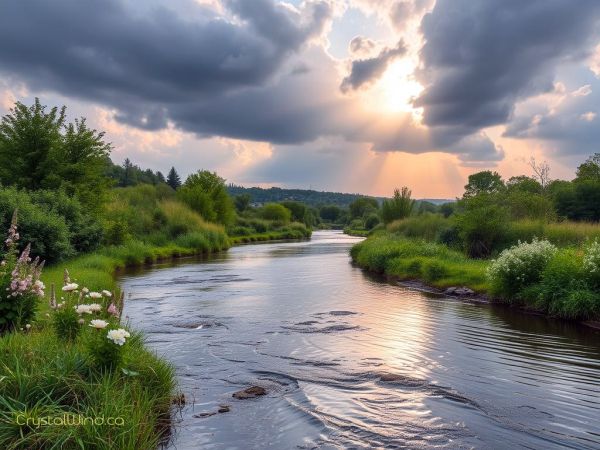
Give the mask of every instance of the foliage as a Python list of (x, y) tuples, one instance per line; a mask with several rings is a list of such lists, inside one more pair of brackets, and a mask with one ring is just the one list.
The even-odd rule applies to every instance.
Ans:
[(488, 269), (488, 274), (493, 293), (511, 301), (519, 299), (519, 294), (527, 287), (537, 283), (541, 280), (542, 274), (548, 263), (558, 249), (547, 241), (534, 240), (530, 243), (521, 243), (503, 251), (496, 260), (492, 261)]
[(366, 217), (364, 221), (364, 225), (365, 229), (370, 230), (371, 230), (380, 224), (380, 220), (379, 216), (375, 213), (371, 213)]
[(394, 221), (408, 217), (411, 213), (414, 207), (415, 201), (411, 199), (411, 192), (407, 187), (403, 187), (401, 191), (397, 189), (394, 191), (394, 195), (392, 199), (383, 201), (381, 209), (381, 215), (383, 223), (388, 224)]
[(292, 215), (291, 211), (282, 205), (274, 203), (269, 203), (260, 208), (259, 213), (263, 219), (280, 223), (286, 223), (290, 222)]
[(19, 102), (0, 121), (0, 179), (3, 184), (31, 190), (46, 189), (57, 190), (61, 189), (78, 199), (90, 212), (99, 213), (105, 198), (109, 182), (105, 174), (110, 145), (102, 141), (105, 135), (87, 127), (85, 119), (76, 120), (72, 123), (66, 123), (66, 108), (52, 108), (48, 112), (36, 97), (34, 104), (29, 107)]
[(72, 236), (67, 225), (65, 217), (61, 216), (54, 207), (49, 209), (44, 200), (39, 204), (35, 203), (32, 195), (25, 191), (11, 187), (9, 188), (0, 188), (0, 224), (5, 230), (9, 227), (13, 211), (19, 209), (19, 217), (21, 241), (31, 244), (32, 255), (39, 256), (49, 262), (55, 262), (70, 257), (76, 253), (71, 241)]
[(162, 183), (166, 183), (165, 177), (160, 171), (154, 172), (150, 169), (142, 169), (138, 166), (134, 164), (127, 157), (121, 166), (112, 163), (109, 159), (107, 163), (106, 175), (115, 182), (117, 187), (123, 187), (134, 186), (140, 184), (150, 184), (154, 185)]
[(486, 171), (482, 171), (469, 176), (467, 185), (465, 185), (465, 190), (464, 197), (467, 198), (476, 196), (482, 194), (496, 194), (501, 192), (505, 186), (500, 175), (496, 172)]
[(254, 202), (262, 204), (267, 203), (277, 203), (290, 200), (298, 201), (310, 207), (319, 207), (325, 205), (334, 205), (346, 209), (355, 200), (363, 196), (358, 194), (354, 194), (331, 192), (323, 192), (307, 189), (288, 189), (276, 187), (266, 188), (254, 187), (248, 188), (240, 186), (229, 185), (228, 188), (230, 195), (235, 196), (243, 194), (247, 194), (251, 196)]
[(248, 194), (241, 194), (234, 197), (234, 204), (237, 211), (237, 212), (241, 213), (245, 211), (249, 206), (252, 197)]
[(177, 192), (177, 197), (191, 208), (202, 216), (205, 220), (226, 225), (233, 223), (235, 216), (235, 212), (233, 202), (227, 192), (225, 185), (225, 180), (214, 173), (203, 170), (189, 176), (184, 184)]
[(331, 222), (335, 222), (339, 218), (342, 213), (341, 208), (335, 205), (328, 205), (320, 207), (319, 214), (321, 219), (326, 220)]
[(350, 203), (349, 208), (351, 219), (362, 218), (366, 215), (377, 211), (379, 207), (378, 201), (374, 198), (370, 197), (360, 197)]
[(495, 196), (487, 194), (480, 195), (464, 199), (460, 203), (461, 212), (455, 215), (454, 220), (460, 238), (468, 255), (475, 258), (489, 257), (494, 251), (501, 249), (506, 241), (509, 219), (509, 213), (507, 209), (495, 201)]

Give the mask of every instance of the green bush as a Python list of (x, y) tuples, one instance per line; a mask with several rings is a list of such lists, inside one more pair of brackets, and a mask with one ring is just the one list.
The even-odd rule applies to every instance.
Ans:
[(0, 229), (5, 230), (9, 228), (13, 211), (18, 210), (19, 229), (21, 237), (21, 242), (31, 243), (31, 251), (33, 255), (40, 257), (48, 262), (56, 262), (71, 257), (76, 253), (70, 241), (71, 235), (65, 219), (55, 211), (47, 209), (44, 205), (34, 204), (31, 195), (24, 191), (20, 191), (14, 188), (0, 188)]
[(374, 229), (376, 226), (380, 224), (380, 220), (379, 216), (375, 213), (371, 213), (365, 218), (364, 223), (365, 229), (370, 230)]
[(282, 205), (275, 203), (269, 203), (260, 208), (259, 213), (263, 219), (283, 224), (290, 222), (291, 218), (291, 211)]
[(455, 224), (458, 230), (460, 238), (468, 255), (474, 258), (483, 258), (488, 257), (495, 252), (503, 249), (506, 244), (507, 238), (507, 231), (509, 227), (509, 218), (508, 211), (502, 205), (496, 204), (493, 196), (481, 194), (479, 196), (471, 198), (462, 202), (462, 211), (454, 216)]

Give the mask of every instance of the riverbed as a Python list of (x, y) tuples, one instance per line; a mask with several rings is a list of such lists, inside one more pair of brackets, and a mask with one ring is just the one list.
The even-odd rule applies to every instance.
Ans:
[[(170, 449), (415, 448), (600, 448), (600, 331), (492, 305), (471, 304), (440, 296), (432, 296), (371, 277), (351, 265), (348, 250), (360, 240), (334, 231), (315, 232), (309, 241), (238, 246), (211, 258), (160, 265), (123, 276), (120, 281), (127, 294), (125, 312), (133, 328), (145, 331), (150, 346), (175, 365), (179, 384), (186, 397), (186, 404), (178, 416)], [(231, 394), (250, 386), (262, 386), (268, 394), (253, 399), (237, 400)], [(217, 413), (225, 404), (230, 411)]]

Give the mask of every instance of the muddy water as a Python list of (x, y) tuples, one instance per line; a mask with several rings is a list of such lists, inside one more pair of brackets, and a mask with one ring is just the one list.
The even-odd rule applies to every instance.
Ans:
[[(436, 298), (376, 280), (350, 265), (348, 250), (358, 240), (335, 232), (316, 232), (310, 242), (276, 243), (237, 247), (210, 260), (160, 267), (127, 276), (121, 280), (129, 295), (126, 312), (133, 326), (146, 332), (150, 345), (176, 365), (178, 380), (189, 401), (179, 417), (172, 449), (411, 448), (600, 448), (600, 332), (496, 307), (468, 304), (445, 298)], [(254, 399), (238, 400), (231, 397), (234, 392), (252, 385), (264, 386), (268, 395)], [(223, 403), (230, 406), (229, 412), (212, 415)]]

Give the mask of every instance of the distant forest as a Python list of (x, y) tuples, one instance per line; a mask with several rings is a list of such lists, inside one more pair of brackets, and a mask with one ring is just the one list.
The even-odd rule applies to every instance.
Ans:
[[(287, 201), (292, 200), (304, 203), (310, 206), (331, 205), (335, 205), (341, 207), (348, 207), (350, 203), (365, 195), (333, 192), (324, 192), (312, 190), (298, 189), (285, 189), (276, 187), (266, 188), (253, 187), (248, 188), (231, 184), (227, 186), (230, 195), (235, 196), (245, 194), (250, 195), (252, 203), (266, 203)], [(380, 204), (383, 201), (384, 197), (371, 197), (377, 199)]]
[[(230, 195), (234, 197), (240, 195), (246, 194), (250, 195), (250, 203), (276, 203), (284, 201), (297, 201), (312, 206), (334, 205), (339, 207), (346, 208), (355, 200), (362, 197), (374, 198), (381, 204), (385, 197), (372, 197), (359, 194), (319, 191), (304, 189), (287, 189), (275, 187), (266, 188), (253, 187), (249, 188), (230, 184), (226, 187)], [(120, 187), (133, 186), (139, 184), (153, 184), (166, 183), (171, 185), (171, 176), (176, 178), (174, 187), (182, 182), (174, 168), (167, 174), (153, 171), (149, 169), (143, 169), (126, 159), (122, 165), (118, 165), (109, 160), (107, 162), (107, 176), (115, 181), (116, 185)], [(442, 199), (424, 199), (419, 202), (427, 202), (439, 205), (454, 200)]]

